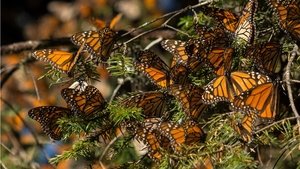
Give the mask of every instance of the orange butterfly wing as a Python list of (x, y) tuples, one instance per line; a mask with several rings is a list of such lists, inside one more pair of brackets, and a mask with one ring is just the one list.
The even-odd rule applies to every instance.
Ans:
[(91, 54), (94, 61), (97, 64), (102, 61), (107, 61), (109, 57), (112, 48), (115, 40), (116, 34), (114, 31), (107, 27), (104, 28), (98, 31), (90, 31), (82, 32), (74, 34), (71, 38), (71, 40), (75, 45), (79, 46), (84, 45), (84, 49), (88, 51)]
[(138, 70), (143, 73), (151, 79), (151, 81), (159, 87), (162, 88), (166, 88), (170, 86), (173, 82), (170, 78), (170, 72), (169, 68), (164, 62), (164, 61), (159, 58), (159, 56), (148, 50), (144, 51), (142, 51), (139, 53), (139, 57), (137, 58), (136, 65), (137, 70)]
[(143, 109), (143, 113), (147, 118), (150, 117), (161, 117), (165, 114), (167, 107), (169, 98), (171, 98), (168, 95), (162, 92), (156, 91), (152, 91), (150, 92), (143, 92), (135, 94), (128, 98), (121, 101), (121, 104), (127, 107), (136, 107), (141, 108)]
[(65, 73), (69, 73), (72, 69), (76, 63), (78, 59), (78, 56), (76, 56), (72, 53), (71, 53), (64, 51), (55, 50), (49, 49), (45, 49), (43, 50), (38, 50), (34, 52), (33, 51), (33, 56), (37, 59), (43, 61), (45, 61), (52, 65), (53, 67), (61, 72)]
[(99, 90), (93, 86), (88, 86), (82, 91), (70, 88), (68, 88), (62, 89), (61, 94), (71, 108), (72, 110), (73, 111), (78, 113), (76, 114), (84, 118), (89, 118), (94, 117), (94, 115), (98, 112), (103, 110), (106, 106), (106, 102)]
[(60, 140), (62, 136), (62, 130), (57, 122), (58, 120), (59, 119), (66, 116), (67, 117), (71, 116), (72, 114), (71, 110), (67, 108), (60, 107), (54, 106), (42, 106), (40, 107), (36, 107), (30, 110), (29, 111), (28, 113), (29, 117), (37, 121), (41, 124), (42, 130), (51, 138), (55, 140)]
[(272, 82), (270, 82), (258, 86), (251, 90), (242, 94), (234, 99), (233, 103), (231, 103), (232, 106), (235, 111), (239, 111), (250, 112), (252, 111), (257, 112), (258, 116), (262, 118), (272, 119), (275, 117), (278, 107), (279, 100), (278, 95), (278, 85)]

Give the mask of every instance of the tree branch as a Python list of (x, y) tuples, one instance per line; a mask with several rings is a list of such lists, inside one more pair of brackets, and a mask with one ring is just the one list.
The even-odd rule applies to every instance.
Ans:
[(0, 51), (1, 55), (5, 55), (10, 54), (19, 53), (23, 51), (29, 50), (33, 50), (47, 48), (55, 46), (66, 45), (71, 46), (72, 44), (70, 40), (70, 37), (64, 37), (62, 38), (51, 39), (45, 40), (32, 40), (21, 42), (14, 43), (9, 45), (1, 46)]

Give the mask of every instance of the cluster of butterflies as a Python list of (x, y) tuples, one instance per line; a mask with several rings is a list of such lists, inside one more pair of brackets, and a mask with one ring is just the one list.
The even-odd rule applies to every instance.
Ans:
[[(131, 122), (126, 125), (127, 131), (132, 131), (136, 138), (146, 144), (149, 151), (148, 155), (154, 159), (162, 159), (161, 150), (180, 152), (182, 144), (193, 144), (205, 139), (205, 133), (196, 122), (209, 104), (215, 104), (219, 102), (228, 102), (232, 110), (243, 113), (245, 118), (240, 122), (233, 122), (233, 126), (245, 142), (251, 142), (253, 133), (255, 121), (259, 118), (273, 120), (279, 108), (279, 90), (280, 82), (278, 78), (284, 67), (282, 59), (283, 52), (281, 43), (274, 41), (259, 44), (253, 44), (255, 32), (255, 15), (258, 4), (256, 0), (249, 0), (245, 6), (240, 16), (236, 15), (229, 10), (207, 7), (204, 13), (217, 21), (218, 25), (211, 29), (197, 25), (194, 28), (199, 38), (186, 41), (176, 40), (165, 40), (161, 42), (162, 47), (174, 56), (169, 67), (159, 56), (148, 50), (139, 52), (135, 62), (135, 66), (138, 71), (146, 75), (160, 90), (136, 93), (131, 96), (120, 101), (124, 107), (140, 107), (145, 118), (144, 122)], [(47, 106), (34, 108), (29, 111), (29, 116), (41, 123), (43, 129), (52, 139), (61, 139), (62, 133), (57, 123), (58, 119), (64, 116), (78, 115), (88, 119), (106, 108), (106, 103), (98, 89), (89, 85), (72, 86), (62, 90), (62, 97), (66, 100), (68, 107)], [(81, 47), (90, 54), (95, 63), (105, 62), (108, 58), (115, 41), (116, 33), (109, 28), (104, 28), (98, 31), (91, 31), (75, 34), (71, 39), (73, 43)], [(284, 2), (273, 0), (269, 0), (270, 5), (277, 15), (280, 28), (290, 35), (294, 41), (300, 41), (300, 4), (295, 0)], [(78, 60), (79, 54), (49, 49), (34, 51), (33, 56), (52, 64), (54, 68), (65, 73), (70, 73)], [(253, 62), (255, 71), (233, 71), (234, 67), (233, 62), (239, 61), (238, 52), (232, 47), (232, 42), (241, 42), (248, 45), (243, 55)], [(190, 76), (203, 69), (203, 65), (210, 68), (216, 77), (203, 87), (194, 84)], [(172, 100), (177, 101), (188, 119), (181, 123), (171, 122), (167, 117)]]

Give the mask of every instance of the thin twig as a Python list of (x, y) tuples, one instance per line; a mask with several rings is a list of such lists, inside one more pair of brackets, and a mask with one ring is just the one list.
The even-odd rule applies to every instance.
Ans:
[(99, 162), (101, 165), (102, 161), (102, 160), (108, 150), (117, 139), (123, 135), (121, 134), (118, 135), (112, 139), (108, 145), (106, 146), (102, 153), (102, 154), (99, 159)]
[(6, 82), (13, 74), (15, 72), (19, 69), (21, 65), (26, 64), (32, 63), (32, 62), (36, 61), (35, 59), (31, 57), (28, 57), (26, 58), (22, 61), (20, 63), (16, 64), (10, 68), (6, 70), (8, 72), (5, 72), (4, 68), (0, 71), (3, 73), (0, 73), (5, 75), (2, 75), (0, 84), (0, 88), (2, 88)]
[(204, 5), (206, 5), (212, 2), (211, 0), (209, 1), (207, 1), (199, 3), (193, 6), (188, 6), (182, 9), (168, 13), (162, 16), (151, 21), (147, 22), (132, 30), (120, 36), (123, 37), (142, 28), (151, 24), (159, 20), (163, 19), (167, 17), (169, 17), (165, 22), (158, 27), (141, 33), (125, 42), (123, 43), (127, 44), (132, 41), (138, 38), (154, 31), (162, 28), (167, 27), (174, 30), (178, 32), (186, 35), (189, 36), (189, 35), (182, 31), (168, 25), (167, 24), (175, 17), (182, 13), (187, 11), (191, 9), (194, 9), (200, 7)]
[[(289, 82), (298, 83), (300, 83), (300, 80), (298, 80), (290, 79)], [(284, 80), (285, 83), (287, 80)]]
[(68, 46), (72, 45), (71, 40), (70, 42), (70, 37), (64, 37), (62, 38), (51, 39), (43, 40), (28, 40), (30, 41), (19, 42), (3, 46), (1, 46), (0, 51), (1, 55), (5, 55), (10, 54), (19, 53), (23, 51), (30, 50), (34, 50), (38, 49), (47, 48), (55, 46), (68, 45)]
[(124, 79), (120, 79), (118, 82), (118, 85), (114, 90), (110, 99), (109, 104), (111, 104), (115, 97), (117, 93), (124, 83), (130, 80), (132, 78), (128, 78), (128, 77)]
[(0, 161), (1, 165), (4, 169), (8, 169), (4, 164), (1, 159)]
[(15, 156), (15, 153), (11, 150), (5, 145), (1, 142), (0, 141), (1, 146), (7, 150), (11, 155)]
[[(297, 111), (296, 106), (295, 106), (293, 97), (292, 92), (290, 80), (291, 68), (292, 63), (297, 54), (298, 47), (295, 46), (288, 60), (288, 62), (286, 68), (285, 76), (287, 88), (289, 100), (290, 101), (290, 105), (294, 114), (294, 115), (297, 119), (297, 123), (299, 127), (300, 125), (300, 119), (298, 119), (299, 117), (299, 113)], [(300, 127), (299, 129), (299, 134), (300, 132)]]
[(158, 43), (160, 43), (163, 39), (164, 38), (160, 37), (150, 43), (145, 47), (145, 50), (151, 49), (150, 48)]
[(254, 134), (257, 134), (271, 127), (280, 123), (282, 123), (289, 120), (300, 119), (300, 117), (290, 117), (283, 119), (272, 123), (272, 124), (266, 126), (256, 131)]

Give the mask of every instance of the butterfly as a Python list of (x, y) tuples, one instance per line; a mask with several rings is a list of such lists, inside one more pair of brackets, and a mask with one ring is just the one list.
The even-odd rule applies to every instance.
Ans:
[(193, 120), (189, 120), (182, 125), (184, 126), (186, 133), (185, 144), (189, 145), (190, 144), (196, 143), (204, 140), (205, 138), (205, 134), (201, 127), (194, 121)]
[(257, 118), (257, 114), (254, 112), (250, 112), (246, 114), (245, 114), (244, 118), (243, 118), (241, 123), (238, 123), (235, 121), (232, 122), (232, 125), (235, 131), (241, 136), (242, 140), (248, 143), (252, 142), (253, 136), (254, 125)]
[(57, 124), (58, 119), (62, 118), (63, 117), (69, 117), (73, 115), (72, 111), (68, 108), (61, 107), (55, 106), (44, 106), (40, 107), (36, 107), (30, 110), (29, 111), (28, 113), (29, 117), (37, 121), (41, 124), (42, 130), (51, 138), (55, 140), (60, 140), (62, 136), (62, 128), (60, 128), (58, 122)]
[(178, 40), (165, 40), (161, 42), (161, 46), (166, 50), (172, 54), (173, 54), (173, 58), (172, 60), (171, 67), (173, 67), (176, 65), (185, 65), (190, 71), (194, 72), (200, 68), (201, 64), (201, 63), (197, 58), (191, 57), (193, 54), (198, 53), (196, 54), (200, 53), (200, 45), (201, 47), (200, 43), (195, 44), (189, 40), (189, 42), (186, 42)]
[(76, 63), (78, 59), (78, 55), (73, 54), (73, 53), (51, 49), (45, 49), (41, 50), (38, 50), (33, 52), (33, 55), (36, 59), (47, 62), (52, 65), (55, 69), (63, 73), (67, 73), (68, 74), (72, 70)]
[(125, 99), (121, 100), (121, 104), (125, 106), (126, 107), (135, 107), (142, 108), (143, 110), (143, 115), (147, 118), (156, 117), (160, 117), (164, 116), (165, 113), (169, 104), (170, 95), (166, 94), (168, 93), (157, 91), (150, 91), (148, 92), (141, 92), (134, 94), (131, 96)]
[(198, 124), (194, 122), (194, 121), (190, 120), (180, 125), (173, 122), (163, 122), (159, 124), (158, 129), (160, 134), (170, 140), (171, 146), (175, 152), (180, 152), (182, 144), (184, 144), (188, 145), (194, 143), (200, 142), (204, 137), (205, 136), (204, 132)]
[(88, 53), (90, 53), (92, 58), (96, 64), (107, 61), (109, 57), (112, 48), (117, 34), (114, 31), (107, 27), (103, 28), (98, 31), (92, 31), (80, 32), (73, 35), (72, 34), (71, 40), (75, 45), (80, 46), (84, 45), (84, 49), (88, 51)]
[(211, 28), (205, 27), (201, 27), (197, 24), (196, 23), (194, 27), (195, 31), (199, 37), (198, 41), (200, 41), (203, 46), (208, 47), (213, 47), (211, 46), (218, 47), (225, 47), (228, 45), (229, 41), (227, 40), (228, 38), (226, 32), (220, 27), (216, 27), (209, 29)]
[(279, 2), (276, 0), (270, 0), (270, 3), (278, 16), (279, 20), (279, 24), (281, 28), (282, 29), (288, 32), (294, 39), (299, 41), (300, 39), (300, 3), (295, 0), (292, 0), (288, 2)]
[(191, 84), (182, 85), (178, 85), (176, 84), (170, 87), (170, 94), (174, 96), (181, 105), (185, 113), (192, 119), (198, 119), (201, 114), (207, 107), (202, 101), (202, 95), (204, 91), (202, 88)]
[(256, 45), (251, 48), (247, 51), (246, 56), (254, 60), (255, 65), (258, 69), (261, 72), (265, 74), (270, 76), (271, 75), (276, 74), (282, 71), (283, 66), (282, 53), (282, 49), (281, 45), (277, 42), (268, 42), (262, 44)]
[(228, 78), (226, 75), (219, 76), (214, 79), (210, 82), (204, 87), (204, 92), (202, 96), (203, 102), (208, 104), (215, 103), (221, 101), (227, 101), (232, 102), (235, 96), (238, 96), (242, 94), (242, 93), (254, 88), (259, 85), (270, 82), (271, 80), (268, 76), (255, 72), (235, 71), (237, 72), (232, 72)]
[(248, 113), (252, 112), (256, 112), (258, 117), (264, 118), (267, 119), (274, 119), (274, 118), (279, 107), (279, 99), (278, 95), (279, 91), (278, 85), (279, 85), (275, 80), (274, 82), (270, 82), (262, 84), (259, 85), (252, 89), (248, 91), (243, 93), (235, 98), (231, 104), (232, 108), (236, 111), (242, 111)]
[(188, 81), (188, 77), (189, 69), (185, 67), (182, 65), (173, 65), (171, 68), (158, 56), (152, 52), (148, 50), (143, 51), (139, 52), (137, 60), (135, 63), (137, 69), (151, 79), (151, 81), (155, 84), (160, 88), (165, 89), (169, 88), (170, 86), (176, 83), (184, 83)]
[(73, 112), (77, 115), (87, 119), (95, 116), (96, 113), (105, 109), (106, 105), (107, 105), (105, 100), (100, 92), (96, 87), (89, 85), (85, 87), (83, 91), (75, 88), (66, 88), (62, 89), (61, 94), (62, 96), (70, 107)]
[(220, 9), (210, 8), (208, 15), (212, 15), (214, 17), (222, 24), (224, 28), (230, 32), (234, 33), (235, 39), (239, 40), (240, 39), (248, 43), (252, 43), (254, 38), (255, 27), (254, 20), (254, 15), (256, 11), (257, 7), (257, 1), (255, 0), (249, 0), (247, 4), (245, 6), (240, 17), (238, 17), (233, 13), (229, 10)]

